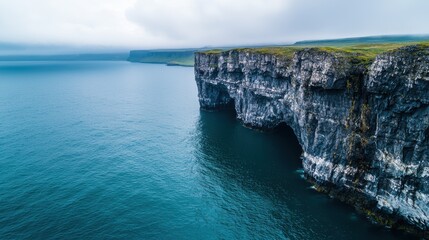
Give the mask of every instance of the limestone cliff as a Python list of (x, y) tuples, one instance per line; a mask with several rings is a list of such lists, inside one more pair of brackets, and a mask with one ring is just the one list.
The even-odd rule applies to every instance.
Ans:
[(370, 64), (359, 62), (359, 57), (352, 54), (318, 49), (303, 49), (295, 51), (289, 55), (279, 55), (243, 49), (220, 52), (205, 52), (195, 54), (195, 75), (198, 88), (200, 105), (204, 109), (217, 109), (234, 106), (238, 118), (247, 126), (265, 129), (273, 128), (284, 122), (293, 129), (303, 149), (303, 167), (307, 177), (321, 189), (355, 206), (380, 222), (395, 227), (411, 227), (427, 237), (429, 230), (429, 48), (415, 44), (378, 55)]

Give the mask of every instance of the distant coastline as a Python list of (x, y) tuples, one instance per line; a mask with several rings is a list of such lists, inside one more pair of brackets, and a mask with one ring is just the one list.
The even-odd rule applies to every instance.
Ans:
[(351, 45), (366, 44), (393, 43), (401, 43), (414, 42), (429, 41), (429, 35), (388, 35), (386, 36), (373, 36), (337, 39), (309, 40), (300, 41), (289, 44), (268, 44), (221, 47), (184, 48), (180, 49), (158, 49), (136, 50), (132, 50), (128, 52), (86, 53), (75, 54), (35, 55), (26, 54), (16, 55), (0, 55), (0, 61), (126, 61), (140, 63), (163, 64), (170, 66), (194, 67), (194, 54), (197, 52), (202, 52), (215, 49), (221, 51), (240, 48), (247, 48), (258, 49), (270, 47), (275, 47), (277, 48), (295, 46), (299, 47), (336, 46), (342, 47)]
[(351, 38), (316, 40), (311, 40), (299, 41), (292, 44), (268, 44), (249, 46), (219, 47), (189, 48), (191, 49), (169, 49), (147, 50), (131, 50), (127, 60), (131, 62), (147, 63), (164, 64), (168, 66), (175, 66), (194, 67), (194, 56), (195, 52), (202, 52), (215, 49), (222, 51), (237, 48), (250, 48), (259, 49), (269, 47), (286, 47), (295, 46), (299, 47), (316, 46), (344, 46), (362, 44), (396, 43), (418, 42), (425, 41), (429, 41), (429, 35), (389, 35), (385, 36), (372, 36)]
[(127, 59), (128, 61), (132, 62), (147, 63), (151, 63), (164, 64), (168, 66), (175, 66), (194, 67), (194, 54), (198, 49), (167, 49), (165, 50), (131, 50)]

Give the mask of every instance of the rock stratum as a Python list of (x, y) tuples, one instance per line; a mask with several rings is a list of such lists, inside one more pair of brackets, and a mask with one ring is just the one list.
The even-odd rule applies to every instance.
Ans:
[(275, 54), (249, 49), (240, 49), (221, 52), (214, 51), (195, 53), (195, 75), (201, 108), (210, 110), (233, 107), (239, 119), (247, 126), (263, 129), (271, 129), (283, 123), (291, 127), (303, 149), (302, 159), (305, 175), (322, 191), (353, 205), (373, 219), (390, 227), (411, 230), (427, 238), (429, 230), (429, 47), (422, 45), (413, 45), (382, 53), (369, 62), (360, 60), (359, 54), (315, 48), (300, 49), (287, 54)]

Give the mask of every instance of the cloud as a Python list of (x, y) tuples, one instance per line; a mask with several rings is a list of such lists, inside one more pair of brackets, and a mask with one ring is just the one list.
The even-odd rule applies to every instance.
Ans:
[(429, 7), (429, 1), (423, 0), (263, 0), (88, 0), (0, 0), (0, 42), (6, 42), (32, 44), (49, 44), (83, 46), (101, 46), (133, 48), (180, 47), (212, 46), (269, 43), (284, 43), (299, 40), (389, 34), (429, 34), (429, 15), (425, 12)]
[(295, 38), (302, 39), (308, 39), (359, 36), (372, 35), (401, 34), (429, 34), (429, 29), (426, 23), (429, 19), (425, 9), (429, 8), (429, 2), (421, 0), (353, 0), (349, 1), (335, 0), (300, 0), (291, 2), (290, 10), (282, 21), (288, 25), (285, 30), (291, 33)]
[(131, 42), (134, 35), (138, 37), (141, 32), (140, 28), (134, 24), (130, 23), (124, 14), (126, 10), (134, 4), (134, 0), (40, 0), (36, 1), (20, 0), (8, 1), (10, 0), (0, 0), (0, 37), (1, 41), (38, 44), (70, 44), (79, 45), (83, 44), (100, 45), (123, 45), (124, 43)]
[(204, 44), (223, 44), (245, 42), (270, 41), (269, 37), (264, 34), (273, 34), (270, 28), (283, 13), (287, 7), (289, 1), (281, 0), (270, 0), (272, 1), (260, 0), (233, 1), (223, 0), (200, 1), (194, 0), (166, 0), (162, 1), (140, 0), (127, 13), (128, 18), (152, 34), (157, 36), (161, 36), (173, 42), (177, 42), (183, 44), (190, 42)]
[(429, 6), (429, 2), (422, 0), (281, 0), (237, 0), (233, 1), (221, 0), (202, 1), (198, 0), (166, 0), (162, 1), (144, 0), (139, 0), (127, 13), (128, 18), (152, 34), (168, 39), (171, 43), (182, 44), (188, 42), (195, 44), (209, 45), (288, 42), (306, 39), (328, 38), (391, 34), (429, 34), (429, 29), (426, 23), (429, 21), (429, 16), (426, 12)]

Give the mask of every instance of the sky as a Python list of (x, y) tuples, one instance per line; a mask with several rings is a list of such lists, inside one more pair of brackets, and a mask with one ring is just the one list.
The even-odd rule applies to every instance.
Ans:
[(0, 49), (21, 50), (23, 45), (29, 48), (36, 47), (49, 49), (53, 46), (60, 48), (66, 46), (71, 49), (97, 48), (102, 49), (136, 49), (250, 45), (255, 44), (277, 44), (290, 43), (300, 40), (325, 39), (377, 35), (402, 34), (429, 34), (429, 1), (425, 0), (0, 0)]

